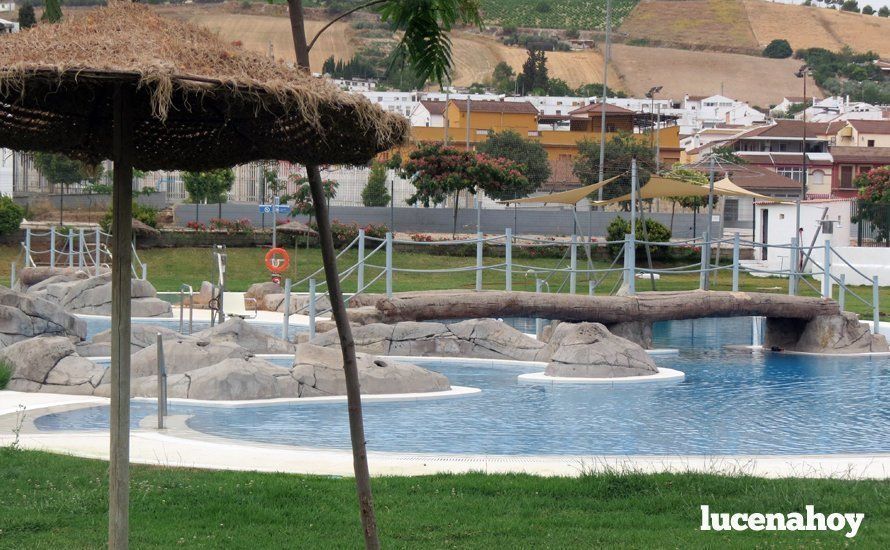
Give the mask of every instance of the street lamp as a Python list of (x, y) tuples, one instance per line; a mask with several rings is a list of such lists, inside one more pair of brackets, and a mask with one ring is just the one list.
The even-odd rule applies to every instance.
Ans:
[(808, 175), (807, 172), (807, 122), (806, 118), (807, 102), (807, 77), (810, 73), (808, 65), (803, 65), (794, 75), (803, 80), (803, 114), (802, 119), (803, 123), (802, 170), (801, 184), (799, 192), (799, 196), (796, 205), (796, 226), (795, 233), (799, 234), (801, 227), (801, 203), (805, 198)]
[(656, 149), (655, 157), (656, 165), (656, 174), (660, 171), (659, 147), (656, 146), (659, 136), (657, 132), (657, 126), (660, 126), (660, 115), (657, 125), (655, 121), (655, 105), (654, 103), (655, 95), (662, 90), (663, 86), (652, 86), (644, 96), (650, 99), (650, 116), (653, 120), (652, 133), (650, 141), (650, 145)]

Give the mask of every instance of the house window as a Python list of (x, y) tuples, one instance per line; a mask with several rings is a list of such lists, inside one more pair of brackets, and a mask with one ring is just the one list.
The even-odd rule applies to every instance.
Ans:
[(617, 131), (617, 129), (615, 125), (613, 124), (607, 124), (607, 126), (606, 131), (609, 133), (613, 133)]
[(528, 131), (528, 136), (531, 137), (538, 137), (540, 136), (540, 132), (536, 131)]
[(853, 176), (853, 166), (846, 165), (840, 167), (840, 188), (852, 188)]
[(872, 139), (867, 141), (867, 147), (875, 147), (875, 140)]
[(802, 174), (803, 172), (801, 167), (780, 167), (776, 170), (779, 174), (799, 182), (802, 181)]

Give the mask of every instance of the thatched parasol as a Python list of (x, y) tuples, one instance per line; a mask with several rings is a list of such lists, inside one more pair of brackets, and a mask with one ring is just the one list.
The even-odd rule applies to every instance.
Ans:
[(278, 232), (316, 236), (318, 233), (307, 225), (297, 220), (293, 220), (286, 223), (279, 225), (276, 229)]
[(0, 42), (0, 128), (4, 146), (15, 149), (57, 152), (92, 163), (112, 157), (112, 102), (115, 85), (132, 85), (136, 95), (132, 109), (136, 149), (133, 158), (134, 168), (200, 170), (224, 167), (259, 159), (328, 164), (364, 164), (376, 154), (404, 141), (408, 131), (406, 118), (386, 113), (359, 94), (346, 94), (329, 83), (266, 57), (256, 55), (224, 42), (209, 31), (181, 22), (160, 17), (145, 6), (116, 3), (55, 25), (40, 25), (26, 32), (8, 35)]
[(130, 343), (132, 168), (202, 170), (267, 159), (317, 164), (364, 164), (377, 153), (402, 143), (408, 133), (405, 119), (385, 113), (360, 96), (351, 96), (298, 70), (222, 42), (215, 35), (185, 23), (161, 18), (144, 6), (119, 1), (56, 25), (44, 25), (0, 38), (0, 146), (14, 149), (62, 153), (91, 163), (109, 158), (114, 161), (112, 264), (112, 329), (109, 496), (109, 545), (112, 549), (128, 547)]

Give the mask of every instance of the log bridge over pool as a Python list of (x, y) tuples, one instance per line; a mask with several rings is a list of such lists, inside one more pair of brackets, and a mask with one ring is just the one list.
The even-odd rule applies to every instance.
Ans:
[(645, 292), (630, 296), (596, 296), (505, 291), (477, 292), (440, 292), (406, 293), (388, 298), (382, 296), (359, 298), (355, 305), (374, 305), (386, 323), (414, 321), (501, 317), (518, 317), (541, 318), (573, 322), (596, 322), (608, 325), (631, 322), (648, 322), (715, 317), (761, 316), (769, 318), (795, 319), (807, 321), (818, 317), (840, 315), (840, 310), (837, 302), (831, 299), (763, 293), (695, 290), (670, 292)]

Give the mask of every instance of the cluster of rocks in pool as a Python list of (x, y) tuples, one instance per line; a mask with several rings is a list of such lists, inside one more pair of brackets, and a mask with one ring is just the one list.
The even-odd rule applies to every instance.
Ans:
[(778, 318), (767, 318), (763, 344), (764, 348), (785, 351), (830, 354), (885, 353), (890, 351), (885, 335), (872, 333), (869, 326), (861, 321), (856, 313), (844, 312), (838, 315), (822, 316), (809, 320)]
[[(501, 321), (493, 319), (474, 319), (450, 324), (434, 322), (402, 322), (394, 324), (374, 323), (352, 327), (357, 349), (370, 353), (401, 356), (436, 356), (547, 362), (545, 372), (548, 376), (593, 378), (600, 377), (624, 377), (654, 375), (658, 372), (655, 362), (640, 345), (612, 333), (600, 323), (558, 323), (546, 341), (536, 339), (521, 332)], [(312, 344), (333, 348), (340, 346), (336, 331), (329, 331), (318, 335), (312, 340)]]
[[(346, 390), (340, 352), (307, 344), (299, 345), (276, 338), (239, 318), (233, 318), (225, 323), (190, 336), (183, 336), (165, 328), (148, 325), (133, 325), (131, 344), (135, 352), (131, 358), (131, 388), (133, 397), (156, 397), (158, 348), (156, 341), (158, 332), (163, 335), (163, 349), (168, 378), (168, 397), (207, 400), (243, 400), (344, 395)], [(44, 336), (21, 341), (0, 350), (0, 361), (5, 361), (13, 370), (8, 390), (84, 394), (106, 397), (110, 395), (110, 371), (85, 357), (91, 354), (107, 355), (110, 350), (110, 332), (97, 334), (92, 342), (75, 343), (76, 338)], [(451, 389), (446, 377), (416, 366), (359, 353), (358, 361), (360, 385), (364, 394), (431, 392)], [(259, 358), (256, 354), (295, 354), (292, 368), (284, 368)]]
[[(279, 284), (269, 281), (251, 285), (244, 295), (246, 309), (257, 309), (263, 311), (284, 312), (286, 304), (284, 290)], [(292, 293), (290, 300), (290, 313), (308, 314), (309, 304), (309, 297), (304, 294)], [(316, 307), (318, 311), (330, 310), (330, 303), (328, 297), (321, 293), (316, 300)]]
[[(18, 283), (18, 289), (30, 295), (39, 297), (62, 307), (65, 311), (78, 314), (111, 315), (112, 287), (110, 274), (107, 270), (97, 275), (87, 268), (67, 268), (29, 267), (22, 270)], [(146, 280), (132, 279), (131, 284), (131, 314), (135, 317), (172, 317), (172, 308), (170, 303), (157, 298), (156, 289)]]

